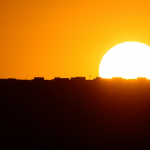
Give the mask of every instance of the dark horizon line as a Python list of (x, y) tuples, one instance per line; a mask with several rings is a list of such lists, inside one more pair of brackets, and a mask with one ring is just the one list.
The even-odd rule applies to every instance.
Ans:
[(137, 80), (141, 79), (146, 80), (150, 80), (150, 79), (147, 79), (147, 77), (139, 77), (131, 79), (128, 79), (120, 77), (105, 78), (100, 77), (96, 77), (92, 79), (86, 79), (86, 77), (73, 77), (67, 78), (55, 77), (52, 79), (46, 79), (43, 77), (35, 77), (32, 79), (24, 79), (10, 78), (0, 78), (0, 80), (22, 80), (20, 81), (26, 80), (30, 81), (35, 80), (42, 80), (46, 81), (59, 80), (64, 80), (62, 79), (67, 80), (72, 80), (76, 79), (77, 81), (77, 79), (88, 80), (115, 80), (113, 79), (118, 80)]

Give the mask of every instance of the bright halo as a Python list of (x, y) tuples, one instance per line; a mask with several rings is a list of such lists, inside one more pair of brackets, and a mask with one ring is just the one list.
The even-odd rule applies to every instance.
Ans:
[(135, 79), (138, 77), (145, 77), (148, 79), (150, 79), (150, 47), (142, 43), (136, 42), (125, 42), (120, 44), (119, 44), (109, 50), (104, 56), (100, 64), (99, 71), (99, 76), (103, 78), (107, 78), (120, 77), (127, 79)]

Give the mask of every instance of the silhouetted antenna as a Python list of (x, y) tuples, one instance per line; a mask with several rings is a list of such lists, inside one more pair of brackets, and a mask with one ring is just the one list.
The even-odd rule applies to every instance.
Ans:
[(89, 75), (89, 79), (91, 80), (91, 75)]

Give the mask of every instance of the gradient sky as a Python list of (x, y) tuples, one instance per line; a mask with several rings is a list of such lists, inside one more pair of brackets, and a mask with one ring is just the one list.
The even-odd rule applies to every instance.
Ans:
[(36, 76), (42, 76), (46, 79), (51, 79), (58, 76), (65, 77), (85, 76), (88, 80), (90, 74), (93, 78), (99, 75), (99, 68), (100, 62), (104, 54), (111, 48), (117, 44), (127, 41), (132, 41), (141, 42), (150, 45), (150, 21), (149, 17), (150, 11), (150, 0), (0, 0), (0, 78), (33, 79)]

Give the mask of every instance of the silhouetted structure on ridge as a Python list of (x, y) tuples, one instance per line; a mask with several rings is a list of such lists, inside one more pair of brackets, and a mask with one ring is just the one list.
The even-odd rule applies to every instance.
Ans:
[(53, 79), (56, 81), (69, 81), (69, 78), (61, 78), (57, 77)]
[(44, 77), (34, 77), (34, 80), (37, 81), (43, 81), (44, 79)]
[(87, 79), (84, 77), (73, 77), (72, 76), (71, 81), (85, 81)]
[(12, 81), (16, 81), (18, 79), (12, 78), (8, 78), (5, 80)]

